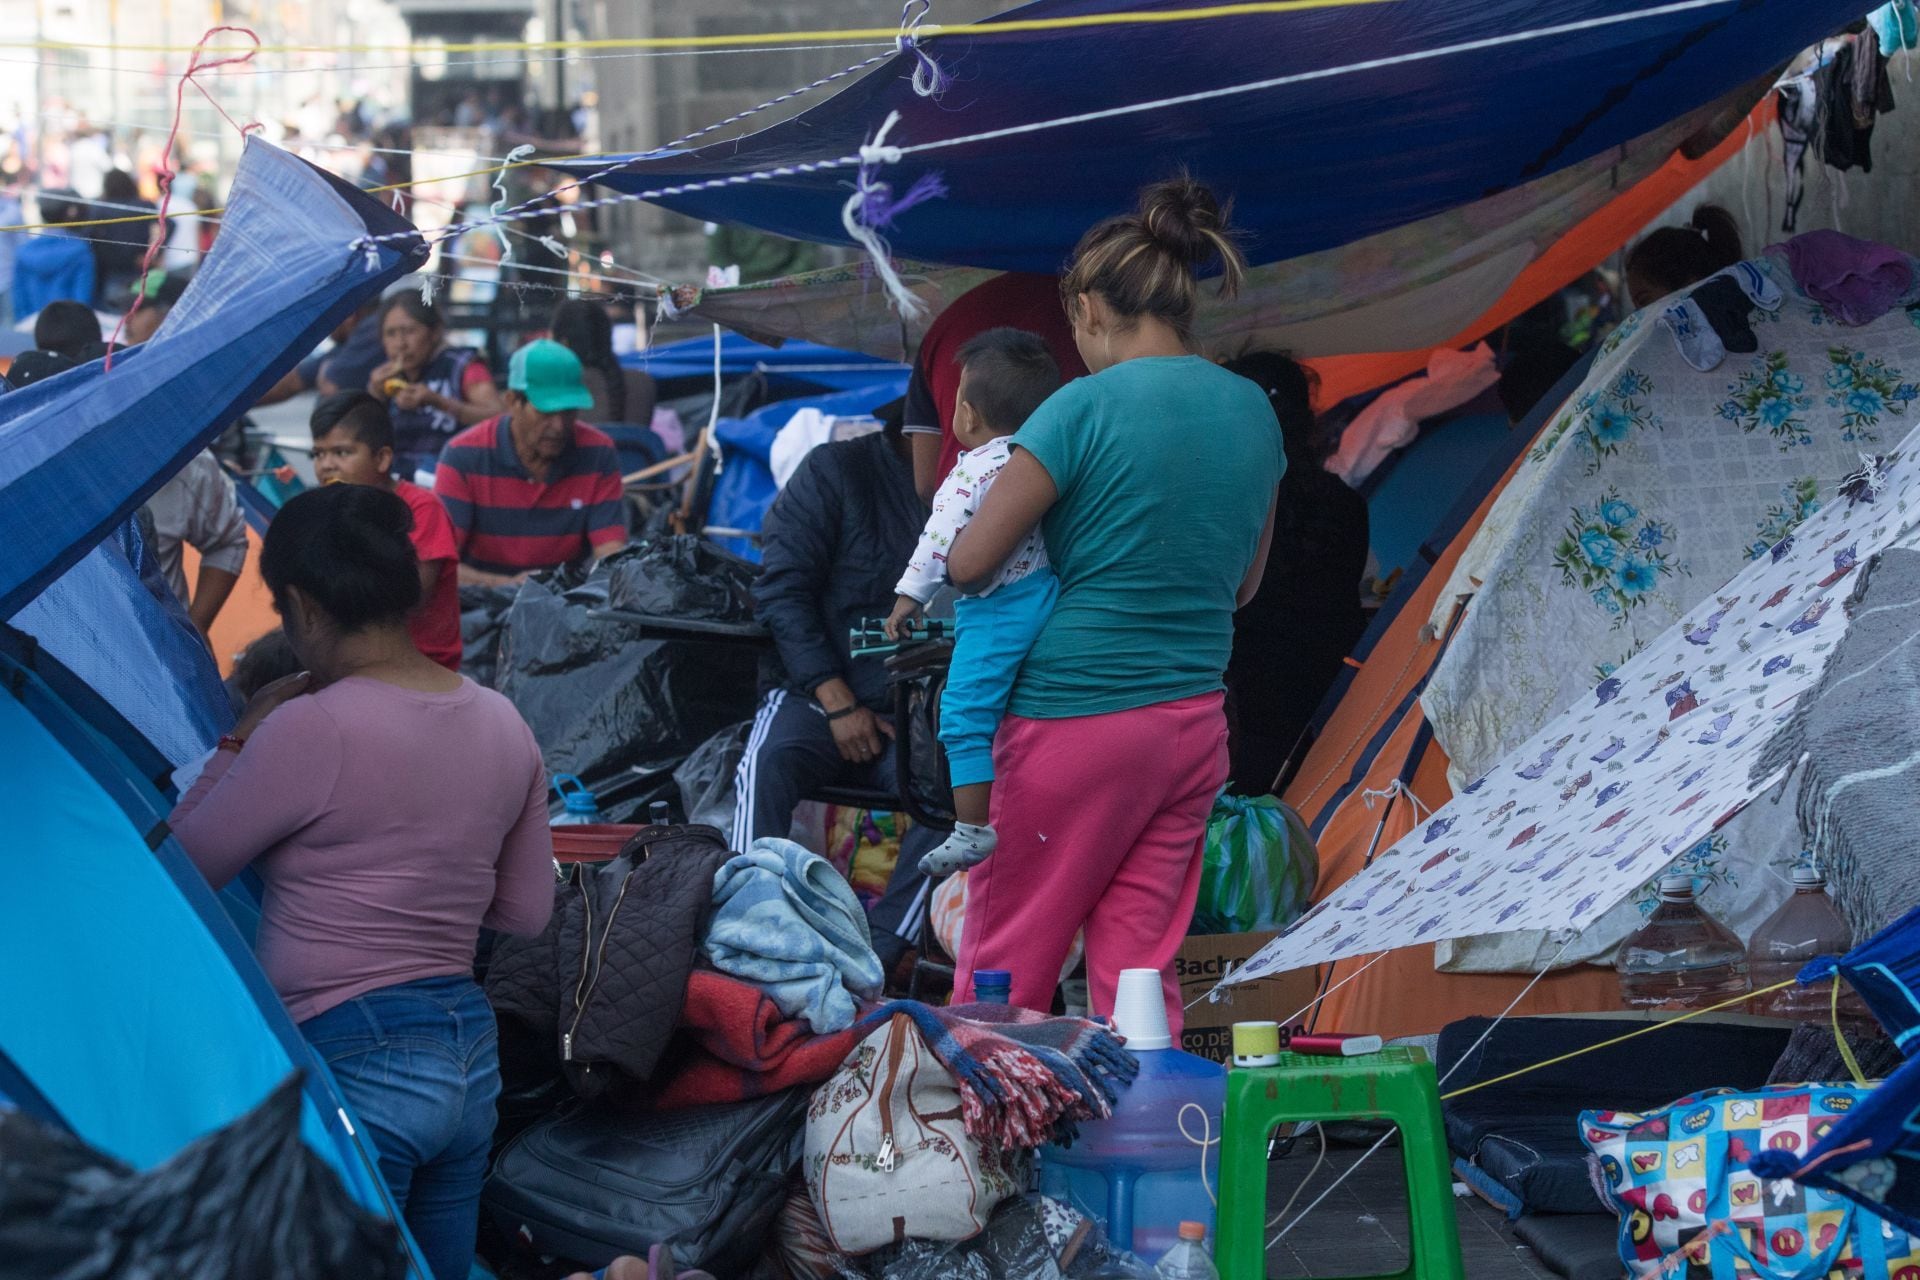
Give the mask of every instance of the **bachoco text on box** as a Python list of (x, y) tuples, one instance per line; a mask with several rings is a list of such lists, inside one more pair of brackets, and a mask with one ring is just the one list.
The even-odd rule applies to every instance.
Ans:
[(1317, 990), (1317, 972), (1311, 969), (1299, 970), (1224, 989), (1218, 1003), (1204, 998), (1229, 968), (1238, 969), (1275, 935), (1274, 931), (1237, 934), (1188, 935), (1175, 959), (1175, 971), (1186, 1013), (1181, 1048), (1190, 1053), (1224, 1063), (1231, 1057), (1231, 1025), (1243, 1021), (1279, 1021), (1301, 1011), (1313, 1000)]

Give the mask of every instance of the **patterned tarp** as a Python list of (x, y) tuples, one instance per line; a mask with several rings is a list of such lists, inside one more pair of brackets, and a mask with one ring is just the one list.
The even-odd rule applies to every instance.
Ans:
[[(1837, 484), (1865, 451), (1883, 448), (1920, 419), (1920, 314), (1898, 309), (1867, 326), (1846, 329), (1798, 290), (1780, 259), (1768, 254), (1755, 262), (1784, 292), (1780, 310), (1751, 317), (1760, 349), (1702, 373), (1687, 365), (1654, 307), (1633, 316), (1606, 342), (1589, 376), (1502, 494), (1441, 594), (1434, 621), (1442, 624), (1462, 595), (1472, 602), (1423, 696), (1423, 707), (1451, 763), (1455, 788), (1486, 770), (1641, 647), (1698, 608), (1712, 613), (1714, 588), (1832, 499)], [(1790, 889), (1785, 872), (1803, 849), (1793, 823), (1771, 810), (1744, 816), (1683, 852), (1684, 869), (1697, 874), (1705, 906), (1742, 936), (1769, 916)], [(1652, 908), (1655, 895), (1650, 884), (1563, 954), (1557, 940), (1508, 933), (1441, 946), (1437, 962), (1449, 971), (1530, 969), (1557, 953), (1568, 963), (1604, 957)]]
[(1274, 940), (1232, 977), (1236, 982), (1362, 953), (1503, 930), (1581, 930), (1696, 843), (1775, 780), (1750, 780), (1752, 762), (1817, 678), (1846, 621), (1841, 605), (1858, 565), (1887, 546), (1920, 546), (1920, 431), (1878, 459), (1870, 474), (1776, 542), (1628, 661), (1460, 792), (1456, 798)]

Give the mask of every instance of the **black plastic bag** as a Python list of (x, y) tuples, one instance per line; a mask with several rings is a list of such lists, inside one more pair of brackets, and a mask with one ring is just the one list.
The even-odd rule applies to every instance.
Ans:
[(263, 1277), (299, 1277), (303, 1280), (402, 1280), (409, 1270), (396, 1225), (361, 1208), (300, 1136), (301, 1074), (295, 1071), (253, 1111), (186, 1146), (164, 1163), (142, 1174), (77, 1138), (18, 1112), (0, 1112), (0, 1277), (10, 1280), (259, 1280)]
[(614, 580), (677, 596), (694, 614), (673, 614), (693, 622), (733, 624), (734, 591), (744, 591), (731, 566), (719, 566), (709, 584), (677, 577), (702, 560), (673, 546), (687, 539), (668, 539), (608, 557), (583, 579), (574, 571), (524, 582), (507, 613), (494, 687), (510, 698), (533, 730), (550, 773), (576, 774), (598, 798), (604, 821), (627, 821), (672, 792), (674, 768), (717, 731), (754, 715), (756, 696), (756, 651), (736, 641), (692, 635), (662, 637), (657, 629), (606, 615)]
[(753, 616), (751, 589), (757, 567), (701, 538), (685, 535), (646, 540), (636, 544), (603, 562), (608, 576), (608, 602), (610, 607), (659, 617), (722, 623), (749, 623)]
[(519, 587), (467, 585), (459, 589), (462, 654), (461, 673), (485, 687), (493, 687), (496, 678), (497, 654), (507, 615)]

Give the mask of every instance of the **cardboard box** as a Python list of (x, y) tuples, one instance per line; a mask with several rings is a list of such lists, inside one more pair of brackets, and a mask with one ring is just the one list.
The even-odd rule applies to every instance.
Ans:
[(1280, 1021), (1310, 1005), (1317, 991), (1317, 971), (1307, 968), (1224, 989), (1219, 1003), (1204, 998), (1230, 966), (1236, 970), (1276, 935), (1270, 931), (1262, 933), (1190, 935), (1175, 958), (1175, 968), (1183, 1005), (1187, 1006), (1181, 1047), (1188, 1052), (1224, 1063), (1231, 1055), (1231, 1024), (1243, 1021)]

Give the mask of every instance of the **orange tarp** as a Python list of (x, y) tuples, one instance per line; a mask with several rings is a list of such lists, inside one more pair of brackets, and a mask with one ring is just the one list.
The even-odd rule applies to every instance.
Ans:
[[(1393, 730), (1362, 779), (1338, 805), (1317, 841), (1321, 870), (1315, 896), (1321, 898), (1363, 870), (1370, 852), (1384, 851), (1414, 826), (1413, 806), (1403, 797), (1367, 804), (1362, 792), (1389, 788), (1407, 760), (1425, 718), (1417, 702), (1404, 715), (1398, 710), (1441, 655), (1441, 641), (1427, 634), (1427, 623), (1456, 564), (1499, 492), (1518, 468), (1518, 459), (1407, 600), (1357, 673), (1285, 797), (1311, 825), (1332, 803), (1377, 734), (1390, 724)], [(1531, 980), (1524, 974), (1443, 974), (1434, 969), (1431, 945), (1394, 950), (1355, 980), (1328, 993), (1316, 1024), (1322, 1029), (1398, 1036), (1430, 1033), (1465, 1016), (1499, 1014)], [(1580, 966), (1544, 977), (1512, 1011), (1514, 1015), (1598, 1011), (1618, 1008), (1618, 986), (1611, 970)], [(1437, 809), (1451, 798), (1445, 753), (1429, 741), (1408, 785), (1425, 807)], [(1361, 957), (1334, 964), (1331, 983), (1340, 984), (1371, 957)]]
[[(1583, 220), (1521, 271), (1498, 303), (1441, 347), (1462, 349), (1513, 320), (1623, 248), (1631, 237), (1738, 153), (1757, 132), (1771, 128), (1777, 115), (1774, 97), (1770, 92), (1740, 125), (1708, 153), (1693, 161), (1676, 151), (1658, 170)], [(1319, 375), (1318, 404), (1327, 406), (1427, 369), (1433, 349), (1324, 357), (1307, 361)]]

